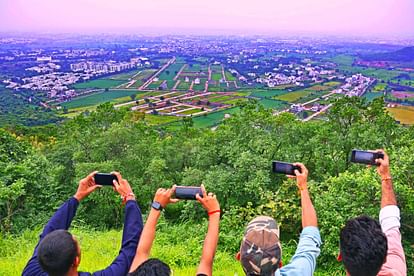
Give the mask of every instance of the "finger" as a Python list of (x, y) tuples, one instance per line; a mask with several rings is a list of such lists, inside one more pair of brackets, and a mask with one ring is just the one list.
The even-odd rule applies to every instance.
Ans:
[(120, 183), (119, 183), (115, 180), (113, 180), (113, 183), (114, 187), (117, 187), (115, 188), (120, 187)]
[(297, 176), (287, 175), (285, 176), (291, 179), (295, 179), (296, 177)]
[(295, 175), (298, 176), (301, 174), (298, 170), (294, 170)]
[(91, 186), (91, 191), (94, 191), (103, 187), (100, 185), (96, 185), (92, 187)]
[(196, 196), (196, 200), (200, 202), (201, 203), (202, 203), (202, 199), (203, 200), (199, 194), (197, 192)]
[(216, 195), (214, 193), (212, 197), (215, 199), (216, 199)]
[(110, 173), (114, 175), (117, 177), (119, 183), (121, 183), (123, 178), (122, 179), (122, 175), (118, 172), (115, 171)]
[(175, 203), (179, 202), (179, 199), (170, 199), (170, 203)]
[(203, 184), (201, 184), (201, 188), (202, 192), (204, 198), (207, 197), (207, 193), (205, 188)]
[(158, 188), (157, 190), (157, 194), (158, 193), (162, 192), (163, 188)]
[(85, 178), (89, 180), (90, 179), (94, 179), (94, 176), (97, 175), (95, 174), (99, 172), (97, 171), (93, 171), (93, 172), (89, 174), (89, 175)]
[(210, 191), (208, 194), (209, 197), (212, 197), (213, 195), (212, 191), (211, 193)]

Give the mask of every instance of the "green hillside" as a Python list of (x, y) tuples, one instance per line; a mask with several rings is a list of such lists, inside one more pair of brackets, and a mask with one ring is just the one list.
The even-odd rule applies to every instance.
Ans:
[[(394, 185), (402, 215), (402, 235), (409, 271), (414, 271), (414, 170), (414, 129), (397, 124), (384, 108), (382, 98), (368, 103), (361, 98), (339, 98), (327, 115), (327, 121), (300, 122), (291, 113), (275, 116), (261, 105), (247, 103), (214, 130), (197, 127), (202, 124), (211, 125), (206, 121), (192, 122), (188, 119), (178, 127), (149, 125), (143, 118), (125, 110), (116, 110), (109, 104), (100, 105), (94, 112), (76, 117), (53, 128), (35, 129), (0, 129), (0, 275), (18, 275), (34, 248), (40, 230), (59, 205), (74, 194), (80, 179), (93, 170), (104, 172), (119, 171), (130, 182), (145, 217), (156, 189), (173, 185), (198, 185), (203, 182), (207, 189), (217, 195), (223, 212), (220, 228), (220, 235), (214, 275), (243, 275), (239, 266), (233, 257), (239, 249), (244, 227), (256, 215), (268, 215), (274, 217), (280, 225), (284, 264), (288, 263), (296, 247), (301, 228), (300, 200), (296, 184), (285, 177), (271, 173), (271, 160), (302, 161), (309, 169), (309, 190), (317, 212), (323, 244), (317, 263), (317, 275), (344, 275), (342, 265), (336, 261), (340, 229), (348, 219), (364, 214), (377, 218), (380, 208), (380, 181), (375, 169), (349, 163), (349, 153), (353, 148), (368, 149), (384, 148), (390, 155)], [(103, 268), (112, 260), (120, 246), (123, 213), (120, 200), (110, 188), (103, 188), (82, 202), (72, 225), (83, 249), (81, 270), (93, 270)], [(176, 275), (194, 275), (194, 269), (200, 258), (202, 245), (207, 228), (206, 215), (198, 202), (181, 202), (167, 207), (159, 224), (153, 256), (161, 258), (171, 265)]]

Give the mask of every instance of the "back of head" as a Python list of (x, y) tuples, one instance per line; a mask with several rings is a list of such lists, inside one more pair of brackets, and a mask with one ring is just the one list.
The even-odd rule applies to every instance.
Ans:
[(168, 265), (158, 259), (153, 258), (147, 260), (140, 265), (135, 271), (128, 274), (128, 276), (169, 276), (171, 275), (171, 271)]
[(362, 216), (349, 220), (341, 231), (340, 236), (340, 249), (343, 263), (346, 269), (351, 276), (373, 276), (377, 275), (386, 259), (387, 251), (387, 239), (384, 233), (382, 232), (380, 224), (375, 220), (367, 216)]
[(266, 276), (274, 275), (275, 271), (279, 268), (281, 257), (281, 247), (279, 239), (279, 228), (275, 220), (266, 216), (259, 216), (251, 221), (247, 226), (241, 246), (240, 251), (240, 261), (243, 267), (244, 272), (248, 275), (259, 275)]
[(46, 272), (51, 276), (61, 276), (66, 275), (73, 263), (78, 253), (77, 245), (73, 237), (68, 231), (64, 230), (57, 230), (48, 234), (40, 243), (38, 249), (38, 259), (42, 269)]

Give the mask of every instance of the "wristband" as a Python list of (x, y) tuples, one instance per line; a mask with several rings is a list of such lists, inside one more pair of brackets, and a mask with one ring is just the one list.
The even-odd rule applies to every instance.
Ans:
[(217, 213), (221, 213), (221, 210), (217, 210), (209, 212), (208, 211), (208, 216), (212, 216), (210, 215)]
[(134, 197), (135, 200), (135, 194), (131, 192), (126, 195), (122, 196), (121, 195), (122, 201), (122, 205), (125, 205), (127, 201), (127, 198), (130, 196)]

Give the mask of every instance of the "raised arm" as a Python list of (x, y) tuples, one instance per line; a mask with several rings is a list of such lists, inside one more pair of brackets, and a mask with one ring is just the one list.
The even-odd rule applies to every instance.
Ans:
[(307, 168), (301, 163), (293, 163), (301, 168), (301, 172), (295, 170), (296, 176), (288, 176), (291, 178), (296, 178), (298, 188), (300, 189), (301, 198), (302, 216), (302, 227), (304, 228), (310, 226), (318, 227), (317, 219), (317, 215), (309, 194), (307, 186), (307, 182), (308, 172)]
[[(381, 178), (382, 187), (381, 208), (379, 218), (382, 230), (387, 237), (387, 242), (388, 248), (386, 262), (382, 267), (380, 273), (377, 275), (389, 275), (394, 274), (403, 275), (407, 275), (406, 261), (404, 252), (401, 241), (400, 224), (400, 211), (397, 205), (397, 202), (393, 187), (389, 164), (389, 157), (382, 149), (377, 151), (384, 154), (384, 158), (375, 160), (379, 165), (377, 171)], [(398, 270), (398, 274), (394, 272)]]
[(94, 275), (126, 275), (132, 263), (143, 228), (143, 224), (141, 212), (135, 198), (135, 196), (130, 185), (127, 180), (123, 179), (122, 175), (118, 172), (112, 172), (112, 174), (116, 175), (118, 180), (113, 182), (113, 188), (121, 197), (125, 206), (125, 216), (121, 248), (118, 255), (112, 263), (105, 269), (94, 273)]
[(80, 201), (81, 201), (91, 193), (97, 189), (101, 186), (95, 184), (94, 180), (94, 176), (97, 172), (93, 172), (86, 177), (80, 180), (77, 191), (74, 196), (65, 202), (55, 213), (48, 222), (44, 228), (39, 238), (39, 241), (35, 248), (34, 252), (31, 258), (28, 262), (22, 274), (25, 275), (37, 275), (43, 271), (40, 267), (37, 257), (37, 250), (38, 246), (45, 236), (50, 233), (56, 230), (68, 230), (75, 215)]
[(152, 245), (155, 238), (156, 230), (156, 226), (163, 207), (164, 208), (170, 203), (174, 203), (178, 201), (177, 199), (171, 199), (171, 197), (175, 191), (175, 185), (172, 189), (164, 189), (162, 188), (158, 189), (154, 198), (154, 203), (159, 203), (161, 209), (155, 209), (153, 206), (151, 209), (144, 227), (141, 237), (134, 259), (130, 268), (129, 272), (133, 272), (144, 262), (149, 258), (151, 250)]
[(380, 152), (384, 154), (384, 159), (377, 159), (376, 162), (380, 165), (377, 167), (377, 171), (381, 178), (382, 186), (381, 208), (384, 208), (385, 206), (392, 205), (397, 205), (397, 202), (393, 188), (392, 178), (391, 176), (389, 164), (389, 158), (387, 154), (382, 150), (378, 150), (378, 152)]
[(207, 194), (203, 184), (201, 187), (203, 194), (203, 199), (197, 194), (196, 198), (202, 205), (207, 212), (209, 217), (208, 229), (204, 243), (201, 260), (196, 274), (211, 276), (212, 274), (213, 263), (218, 241), (219, 235), (220, 208), (219, 202), (216, 197), (212, 192)]
[(302, 224), (303, 228), (296, 251), (289, 264), (283, 267), (285, 273), (295, 275), (313, 275), (316, 268), (316, 260), (320, 253), (320, 247), (322, 243), (319, 231), (317, 227), (317, 215), (309, 195), (307, 187), (307, 182), (308, 170), (303, 164), (299, 163), (293, 164), (301, 167), (301, 172), (295, 170), (296, 176), (288, 176), (292, 178), (296, 178), (297, 184), (300, 190), (302, 211)]

